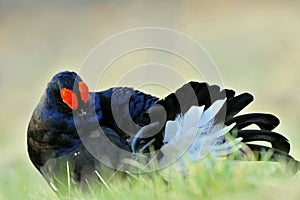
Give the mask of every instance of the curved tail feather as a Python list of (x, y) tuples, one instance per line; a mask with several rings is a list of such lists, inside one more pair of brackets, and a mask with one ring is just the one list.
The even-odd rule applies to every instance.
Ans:
[(242, 110), (253, 101), (253, 97), (251, 94), (247, 93), (244, 93), (239, 95), (228, 99), (227, 102), (226, 115), (226, 119), (230, 119), (233, 117)]
[(264, 130), (238, 130), (237, 133), (237, 137), (241, 137), (243, 138), (243, 142), (262, 141), (270, 142), (271, 143), (273, 148), (277, 149), (284, 152), (289, 153), (290, 149), (290, 145), (287, 138), (286, 138), (280, 134), (275, 132)]
[(231, 123), (236, 123), (236, 128), (239, 130), (244, 128), (253, 124), (258, 126), (261, 130), (267, 130), (271, 131), (272, 130), (279, 125), (279, 119), (275, 116), (270, 114), (260, 113), (249, 113), (251, 114), (246, 114), (234, 117), (230, 119), (226, 120), (225, 124), (228, 125), (233, 124)]

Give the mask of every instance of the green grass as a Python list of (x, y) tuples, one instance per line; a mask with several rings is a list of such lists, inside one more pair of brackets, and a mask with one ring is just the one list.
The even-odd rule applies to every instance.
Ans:
[[(149, 174), (139, 174), (129, 175), (125, 180), (117, 179), (108, 184), (109, 190), (101, 183), (91, 186), (92, 192), (88, 193), (84, 193), (77, 189), (71, 189), (66, 185), (66, 191), (59, 191), (65, 195), (60, 197), (56, 195), (32, 166), (22, 165), (18, 163), (12, 168), (2, 168), (0, 171), (1, 178), (0, 187), (0, 199), (79, 199), (142, 199), (144, 200), (163, 199), (256, 199), (267, 198), (280, 199), (284, 198), (287, 190), (292, 190), (294, 197), (289, 195), (289, 199), (299, 199), (299, 192), (296, 192), (300, 185), (300, 179), (298, 175), (290, 178), (283, 177), (272, 173), (279, 165), (275, 163), (257, 162), (239, 162), (235, 163), (228, 161), (218, 161), (208, 158), (200, 162), (192, 162), (188, 163), (189, 175), (185, 178), (172, 167)], [(168, 178), (168, 185), (162, 178), (162, 176)]]

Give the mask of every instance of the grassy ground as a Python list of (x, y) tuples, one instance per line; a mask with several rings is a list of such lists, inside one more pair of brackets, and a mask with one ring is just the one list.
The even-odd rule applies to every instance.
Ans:
[[(0, 118), (1, 131), (0, 136), (0, 199), (56, 199), (57, 197), (31, 164), (26, 153), (26, 130), (31, 114), (51, 76), (58, 71), (68, 69), (77, 70), (91, 49), (111, 35), (127, 29), (146, 26), (157, 26), (175, 29), (187, 34), (203, 45), (217, 64), (225, 86), (236, 89), (238, 93), (247, 91), (255, 95), (255, 101), (246, 111), (258, 111), (276, 114), (280, 118), (281, 124), (276, 130), (290, 139), (292, 147), (291, 154), (300, 160), (299, 112), (300, 92), (299, 84), (300, 22), (299, 1), (251, 2), (234, 1), (218, 2), (184, 1), (168, 3), (137, 2), (125, 3), (121, 1), (108, 2), (104, 1), (85, 3), (76, 0), (68, 3), (39, 3), (30, 0), (25, 2), (0, 0), (0, 89), (1, 93)], [(278, 177), (268, 174), (273, 165), (250, 163), (230, 167), (228, 163), (207, 161), (189, 166), (192, 172), (189, 179), (183, 180), (176, 175), (167, 187), (157, 177), (136, 182), (132, 176), (128, 182), (111, 185), (111, 191), (100, 189), (90, 198), (141, 199), (185, 199), (189, 198), (218, 199), (261, 199), (265, 198), (280, 199), (299, 199), (300, 177), (286, 178)], [(140, 63), (135, 62), (141, 54), (137, 53), (115, 64), (108, 79), (118, 80), (118, 72), (122, 72), (123, 66), (133, 66)], [(165, 55), (156, 56), (157, 51), (149, 56), (148, 61), (164, 63), (170, 65), (181, 65), (182, 62)], [(75, 199), (88, 198), (80, 194)], [(182, 64), (181, 70), (186, 71), (186, 64)], [(99, 86), (102, 90), (110, 84)], [(162, 79), (168, 75), (162, 74)]]
[[(56, 195), (38, 174), (33, 172), (30, 167), (18, 164), (11, 169), (1, 169), (1, 189), (0, 198), (3, 199), (103, 199), (143, 199), (147, 200), (160, 199), (239, 199), (271, 199), (283, 199), (288, 195), (289, 199), (299, 199), (299, 195), (298, 188), (296, 184), (300, 181), (299, 177), (286, 178), (272, 173), (279, 165), (272, 163), (259, 163), (255, 162), (240, 164), (234, 164), (224, 161), (215, 161), (208, 158), (200, 163), (192, 163), (188, 166), (190, 172), (188, 178), (184, 178), (173, 170), (167, 169), (159, 173), (153, 173), (150, 177), (145, 175), (129, 175), (127, 179), (122, 181), (115, 181), (114, 183), (108, 184), (109, 190), (104, 187), (101, 183), (93, 187), (93, 192), (86, 194), (74, 189), (70, 190), (70, 194), (65, 190), (66, 194), (60, 198)], [(168, 174), (169, 185), (162, 181), (161, 176)]]

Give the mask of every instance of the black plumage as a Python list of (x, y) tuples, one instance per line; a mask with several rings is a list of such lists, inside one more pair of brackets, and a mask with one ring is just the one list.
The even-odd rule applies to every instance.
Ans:
[[(209, 108), (215, 101), (226, 98), (226, 102), (214, 121), (221, 122), (227, 125), (236, 123), (234, 131), (246, 143), (254, 141), (266, 141), (271, 143), (274, 154), (272, 159), (277, 161), (282, 157), (294, 163), (293, 168), (294, 174), (298, 169), (298, 163), (289, 154), (290, 146), (286, 137), (272, 131), (279, 123), (279, 119), (270, 114), (254, 113), (236, 116), (240, 111), (253, 101), (253, 96), (247, 92), (236, 96), (234, 90), (222, 89), (218, 86), (205, 83), (191, 82), (186, 84), (173, 93), (162, 99), (152, 96), (130, 88), (113, 88), (100, 92), (87, 92), (82, 80), (75, 72), (64, 71), (57, 74), (50, 81), (43, 96), (34, 111), (28, 127), (28, 150), (29, 156), (34, 165), (54, 188), (59, 184), (57, 177), (65, 170), (68, 163), (72, 179), (75, 185), (79, 185), (83, 188), (86, 187), (86, 180), (92, 181), (95, 177), (95, 171), (99, 171), (109, 178), (121, 164), (120, 155), (110, 147), (115, 146), (130, 154), (144, 147), (150, 141), (156, 151), (163, 147), (163, 132), (166, 120), (174, 120), (178, 114), (184, 114), (192, 106), (205, 106), (205, 109)], [(86, 148), (85, 141), (95, 151), (98, 156), (111, 162), (112, 169), (101, 162)], [(263, 146), (248, 144), (250, 149), (260, 152), (269, 148)], [(151, 124), (157, 124), (144, 132), (139, 132), (141, 128)], [(251, 130), (243, 130), (251, 124), (257, 125), (259, 129)], [(113, 155), (114, 159), (109, 160)]]

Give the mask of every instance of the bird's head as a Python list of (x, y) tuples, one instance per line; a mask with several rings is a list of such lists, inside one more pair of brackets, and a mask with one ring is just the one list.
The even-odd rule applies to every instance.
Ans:
[(74, 72), (67, 71), (63, 71), (56, 74), (51, 80), (48, 85), (46, 92), (47, 96), (51, 96), (53, 98), (49, 98), (50, 103), (54, 104), (59, 105), (66, 111), (74, 111), (84, 115), (84, 111), (88, 104), (90, 98), (89, 89), (86, 83)]

